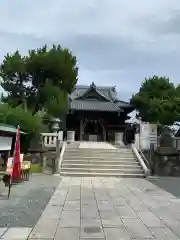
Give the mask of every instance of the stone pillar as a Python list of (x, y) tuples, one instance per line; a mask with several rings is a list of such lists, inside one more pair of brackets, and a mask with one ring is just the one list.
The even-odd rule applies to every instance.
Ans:
[(140, 147), (140, 135), (141, 134), (137, 133), (135, 135), (135, 144), (137, 149), (141, 148)]
[(62, 143), (63, 139), (63, 131), (59, 131), (58, 134), (58, 141), (59, 139)]
[(74, 142), (75, 140), (75, 131), (67, 131), (67, 141), (70, 142)]
[(60, 159), (61, 147), (61, 142), (58, 138), (57, 140), (56, 145), (56, 153), (55, 162), (54, 166), (53, 173), (59, 173), (59, 163)]
[(123, 139), (123, 133), (121, 132), (115, 132), (115, 144), (117, 144), (123, 146), (124, 146)]
[(44, 138), (44, 140), (43, 143), (45, 147), (48, 143), (48, 136), (45, 135)]

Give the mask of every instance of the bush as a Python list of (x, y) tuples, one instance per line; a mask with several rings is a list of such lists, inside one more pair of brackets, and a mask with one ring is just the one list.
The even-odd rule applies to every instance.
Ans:
[(42, 118), (39, 116), (33, 116), (31, 112), (29, 111), (24, 111), (24, 109), (20, 106), (19, 106), (15, 108), (10, 107), (8, 104), (0, 104), (0, 123), (3, 123), (11, 125), (17, 127), (17, 125), (20, 125), (20, 129), (25, 132), (27, 133), (31, 136), (36, 137), (40, 136), (43, 126), (42, 122)]

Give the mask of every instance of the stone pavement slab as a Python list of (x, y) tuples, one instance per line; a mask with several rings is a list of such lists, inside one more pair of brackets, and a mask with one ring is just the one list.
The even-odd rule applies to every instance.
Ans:
[(1, 238), (3, 234), (7, 231), (7, 228), (0, 228), (0, 238)]
[[(81, 178), (63, 177), (58, 187), (42, 215), (30, 235), (29, 239), (43, 239), (56, 240), (61, 239), (74, 240), (95, 240), (99, 239), (108, 240), (156, 239), (161, 240), (165, 239), (172, 240), (176, 240), (180, 239), (180, 200), (171, 194), (159, 188), (145, 179), (111, 178)], [(172, 207), (173, 204), (177, 207)]]
[(12, 228), (5, 229), (7, 230), (1, 235), (0, 239), (9, 240), (25, 240), (27, 239), (29, 235), (32, 230), (32, 228), (18, 227), (20, 228), (16, 227), (12, 227)]
[(68, 240), (72, 239), (75, 240), (79, 240), (80, 234), (80, 232), (79, 228), (60, 228), (60, 226), (57, 230), (56, 235), (54, 239), (55, 240), (62, 240), (60, 239)]

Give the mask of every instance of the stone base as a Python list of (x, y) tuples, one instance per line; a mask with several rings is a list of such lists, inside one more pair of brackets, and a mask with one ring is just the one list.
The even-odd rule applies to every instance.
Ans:
[(115, 135), (115, 144), (120, 146), (124, 146), (123, 139), (123, 133), (119, 132), (116, 132)]
[(67, 142), (74, 142), (75, 140), (75, 131), (68, 131), (67, 134)]

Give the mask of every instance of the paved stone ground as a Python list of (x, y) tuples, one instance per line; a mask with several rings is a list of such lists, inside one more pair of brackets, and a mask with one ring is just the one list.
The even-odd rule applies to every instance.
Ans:
[(76, 178), (64, 177), (58, 187), (42, 215), (30, 235), (28, 239), (40, 239), (57, 240), (61, 239), (72, 240), (88, 240), (92, 239), (120, 240), (141, 239), (176, 240), (180, 239), (180, 199), (179, 199), (148, 181), (144, 179), (92, 178)]
[(148, 180), (159, 187), (164, 189), (165, 190), (169, 192), (175, 196), (179, 198), (180, 198), (180, 187), (177, 186), (180, 186), (180, 178), (178, 177), (152, 177)]
[(59, 183), (60, 179), (58, 178), (46, 175), (33, 175), (29, 181), (18, 184), (12, 187), (10, 199), (7, 199), (7, 190), (3, 189), (3, 185), (1, 182), (0, 197), (0, 227), (3, 228), (14, 227), (18, 227), (33, 228), (36, 223), (44, 210)]

